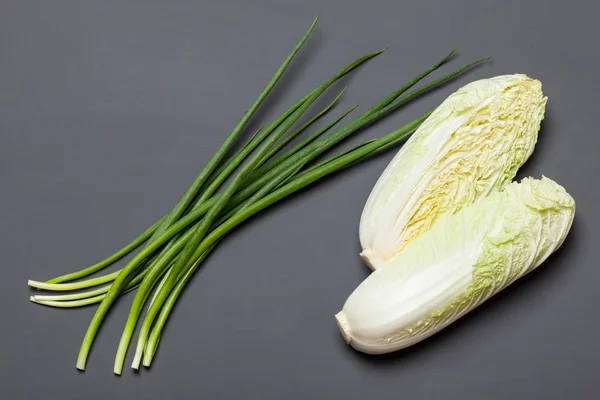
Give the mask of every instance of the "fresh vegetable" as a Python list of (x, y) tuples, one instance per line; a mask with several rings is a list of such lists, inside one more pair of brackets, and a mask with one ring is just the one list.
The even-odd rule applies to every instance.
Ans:
[(401, 349), (421, 341), (444, 328), (538, 266), (562, 244), (571, 226), (575, 211), (574, 199), (559, 185), (546, 177), (539, 180), (527, 178), (520, 183), (511, 183), (501, 192), (495, 192), (464, 208), (456, 214), (443, 217), (434, 227), (406, 245), (403, 251), (388, 260), (384, 268), (377, 269), (350, 295), (341, 312), (335, 316), (347, 342), (360, 351), (373, 354), (385, 353)]
[[(244, 221), (265, 208), (333, 172), (397, 144), (411, 134), (427, 117), (429, 113), (382, 138), (369, 141), (313, 165), (318, 157), (351, 135), (428, 90), (438, 86), (483, 60), (468, 65), (416, 89), (408, 90), (442, 65), (452, 56), (452, 52), (430, 68), (342, 127), (332, 130), (353, 108), (288, 150), (283, 150), (285, 145), (331, 109), (335, 101), (295, 131), (288, 133), (309, 108), (334, 82), (383, 51), (371, 53), (357, 59), (311, 91), (270, 124), (263, 127), (237, 152), (227, 160), (223, 158), (314, 28), (315, 20), (307, 33), (293, 50), (254, 104), (248, 110), (173, 209), (148, 228), (137, 238), (115, 254), (92, 266), (45, 282), (29, 281), (29, 285), (38, 289), (69, 292), (85, 289), (74, 293), (31, 296), (31, 300), (42, 305), (68, 308), (100, 303), (89, 326), (81, 346), (76, 368), (84, 369), (93, 342), (107, 312), (122, 294), (135, 290), (135, 295), (115, 358), (114, 373), (120, 374), (132, 336), (143, 309), (148, 305), (137, 342), (133, 365), (137, 369), (140, 363), (149, 366), (155, 353), (162, 330), (172, 308), (196, 269), (227, 233)], [(84, 280), (78, 280), (102, 269), (129, 253), (145, 241), (145, 246), (121, 269), (105, 275)]]
[(524, 75), (507, 75), (476, 81), (465, 86), (447, 98), (418, 129), (392, 160), (375, 185), (365, 205), (360, 222), (360, 241), (363, 249), (361, 256), (372, 269), (378, 268), (403, 249), (406, 245), (432, 227), (441, 216), (455, 213), (478, 199), (501, 189), (514, 178), (519, 167), (526, 161), (533, 151), (545, 109), (546, 99), (542, 93), (541, 83)]

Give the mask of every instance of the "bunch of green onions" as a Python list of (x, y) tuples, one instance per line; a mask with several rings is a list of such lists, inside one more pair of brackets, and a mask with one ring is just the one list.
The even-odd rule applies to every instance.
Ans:
[[(447, 61), (454, 51), (350, 122), (333, 130), (357, 105), (346, 111), (325, 126), (294, 146), (284, 149), (286, 145), (332, 109), (341, 93), (326, 107), (295, 130), (291, 129), (312, 104), (335, 82), (368, 60), (386, 50), (370, 53), (353, 61), (286, 110), (268, 126), (263, 126), (230, 158), (225, 157), (256, 111), (280, 78), (317, 24), (317, 16), (307, 32), (284, 61), (273, 77), (172, 209), (123, 248), (101, 262), (79, 271), (56, 277), (45, 282), (29, 281), (29, 287), (69, 294), (33, 295), (31, 301), (47, 306), (70, 308), (100, 303), (83, 339), (76, 364), (78, 369), (84, 370), (91, 346), (107, 312), (121, 295), (135, 290), (135, 295), (118, 348), (114, 365), (114, 374), (121, 374), (126, 354), (143, 308), (148, 304), (137, 342), (132, 367), (138, 370), (140, 363), (150, 367), (164, 326), (179, 296), (196, 270), (221, 239), (234, 228), (258, 212), (320, 179), (352, 164), (383, 151), (406, 139), (430, 113), (424, 115), (383, 137), (367, 141), (317, 163), (318, 157), (351, 135), (419, 95), (443, 83), (483, 60), (472, 63), (428, 84), (409, 91), (416, 84)], [(134, 250), (146, 241), (145, 246), (121, 269), (106, 275), (80, 280), (107, 267)]]

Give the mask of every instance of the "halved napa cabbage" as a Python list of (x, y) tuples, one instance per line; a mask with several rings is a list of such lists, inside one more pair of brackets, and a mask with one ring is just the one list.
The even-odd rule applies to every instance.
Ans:
[(410, 242), (432, 227), (441, 215), (453, 214), (478, 199), (500, 190), (515, 177), (517, 171), (533, 152), (541, 122), (543, 118), (547, 98), (543, 96), (541, 83), (522, 74), (501, 76), (477, 81), (465, 86), (447, 98), (418, 129), (392, 160), (377, 182), (366, 203), (360, 221), (360, 241), (363, 249), (361, 256), (372, 269), (376, 269), (402, 250)]

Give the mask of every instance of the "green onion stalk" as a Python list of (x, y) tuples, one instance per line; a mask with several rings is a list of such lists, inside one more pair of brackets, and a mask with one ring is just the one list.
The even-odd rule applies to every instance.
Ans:
[[(84, 371), (92, 344), (106, 314), (120, 296), (133, 290), (135, 294), (117, 351), (114, 367), (115, 374), (121, 374), (126, 354), (143, 308), (148, 305), (136, 344), (132, 367), (137, 369), (141, 363), (150, 367), (166, 322), (179, 296), (205, 258), (229, 232), (250, 217), (324, 177), (395, 146), (404, 140), (424, 121), (428, 113), (381, 138), (369, 140), (322, 161), (317, 161), (319, 157), (344, 140), (418, 96), (443, 84), (459, 74), (484, 60), (479, 60), (418, 88), (410, 89), (449, 60), (454, 50), (428, 69), (343, 126), (335, 128), (358, 106), (352, 107), (300, 142), (286, 150), (286, 146), (334, 108), (343, 91), (328, 105), (295, 130), (291, 129), (315, 102), (337, 81), (367, 61), (383, 53), (386, 49), (364, 55), (350, 63), (291, 106), (267, 126), (261, 126), (237, 152), (226, 159), (234, 144), (308, 38), (317, 23), (318, 16), (255, 101), (238, 122), (173, 208), (120, 250), (98, 263), (84, 269), (41, 282), (29, 281), (30, 287), (59, 293), (31, 296), (32, 302), (53, 307), (70, 308), (99, 304), (82, 342), (76, 366)], [(121, 269), (96, 277), (81, 280), (111, 265), (144, 244), (143, 248)]]

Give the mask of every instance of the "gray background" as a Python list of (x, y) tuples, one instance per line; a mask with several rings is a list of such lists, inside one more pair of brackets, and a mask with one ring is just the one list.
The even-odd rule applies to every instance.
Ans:
[[(1, 262), (0, 397), (7, 399), (243, 398), (520, 399), (599, 399), (598, 244), (600, 237), (598, 144), (598, 9), (589, 1), (281, 1), (5, 1), (0, 2), (0, 246)], [(116, 250), (170, 208), (257, 94), (318, 12), (323, 17), (313, 35), (253, 124), (269, 119), (353, 58), (388, 45), (392, 48), (343, 82), (349, 89), (336, 113), (359, 101), (362, 111), (458, 45), (461, 54), (442, 70), (447, 72), (480, 57), (491, 55), (494, 60), (415, 102), (358, 135), (354, 141), (382, 135), (440, 103), (445, 97), (470, 80), (508, 73), (525, 73), (542, 81), (549, 101), (536, 152), (519, 175), (548, 176), (564, 185), (577, 201), (577, 218), (565, 246), (540, 269), (442, 333), (409, 350), (384, 357), (366, 357), (346, 347), (332, 317), (368, 271), (358, 256), (358, 219), (371, 188), (394, 151), (339, 174), (247, 222), (222, 243), (198, 273), (173, 313), (152, 369), (136, 374), (127, 368), (120, 379), (111, 374), (114, 354), (132, 295), (123, 299), (109, 316), (95, 343), (85, 374), (74, 369), (79, 344), (95, 308), (56, 310), (30, 304), (27, 278), (45, 279), (89, 265)]]

